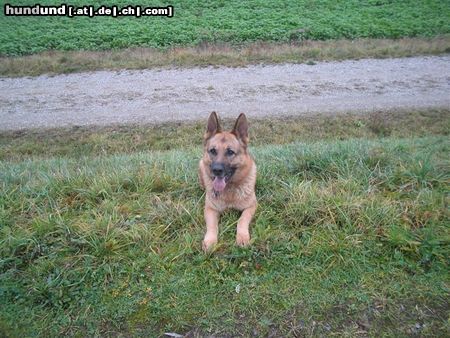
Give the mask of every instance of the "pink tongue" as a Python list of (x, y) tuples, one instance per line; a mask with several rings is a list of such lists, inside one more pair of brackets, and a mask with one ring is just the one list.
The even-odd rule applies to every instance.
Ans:
[(223, 191), (226, 185), (225, 178), (226, 177), (219, 178), (221, 177), (215, 177), (213, 181), (213, 187), (215, 191), (219, 192)]

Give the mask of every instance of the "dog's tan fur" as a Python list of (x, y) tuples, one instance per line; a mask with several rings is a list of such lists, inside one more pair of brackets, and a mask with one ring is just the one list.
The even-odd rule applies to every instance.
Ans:
[[(257, 206), (255, 191), (256, 173), (256, 164), (248, 152), (247, 148), (248, 142), (248, 123), (245, 115), (241, 114), (236, 121), (234, 128), (231, 132), (222, 132), (217, 115), (214, 111), (208, 119), (207, 129), (204, 139), (204, 153), (199, 165), (199, 182), (206, 192), (204, 215), (207, 229), (203, 242), (203, 250), (208, 251), (217, 243), (218, 235), (218, 226), (220, 213), (229, 208), (240, 210), (242, 213), (237, 225), (236, 243), (241, 246), (248, 245), (250, 240), (249, 226)], [(213, 160), (222, 162), (236, 169), (223, 190), (219, 194), (213, 190), (213, 175), (210, 167)], [(236, 153), (231, 156), (226, 156), (227, 149), (231, 149)], [(216, 149), (217, 153), (214, 157), (208, 152), (212, 148)]]

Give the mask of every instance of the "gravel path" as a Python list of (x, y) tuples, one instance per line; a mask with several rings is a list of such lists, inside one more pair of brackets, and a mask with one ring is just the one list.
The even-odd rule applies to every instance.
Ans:
[(205, 119), (210, 111), (215, 110), (222, 116), (234, 117), (240, 112), (246, 112), (250, 116), (289, 115), (310, 115), (319, 112), (333, 114), (344, 112), (365, 112), (403, 108), (450, 107), (450, 55), (435, 57), (420, 57), (397, 59), (347, 61), (318, 63), (314, 65), (257, 65), (244, 68), (224, 68), (163, 69), (136, 71), (104, 71), (54, 76), (41, 76), (33, 78), (0, 78), (0, 130), (12, 130), (28, 128), (79, 125), (104, 125), (116, 123), (137, 123)]

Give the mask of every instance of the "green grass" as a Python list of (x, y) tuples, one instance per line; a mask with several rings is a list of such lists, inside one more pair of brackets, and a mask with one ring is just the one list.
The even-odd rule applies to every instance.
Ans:
[(339, 131), (334, 139), (279, 144), (259, 143), (251, 148), (258, 165), (257, 195), (259, 207), (251, 227), (252, 245), (244, 250), (233, 245), (238, 213), (230, 212), (221, 217), (219, 247), (210, 255), (202, 254), (200, 242), (205, 229), (202, 213), (204, 196), (197, 183), (197, 163), (202, 147), (154, 151), (123, 151), (128, 154), (80, 157), (69, 152), (63, 157), (39, 156), (0, 161), (0, 336), (158, 336), (165, 332), (188, 333), (192, 336), (329, 336), (333, 335), (406, 336), (447, 336), (449, 332), (449, 223), (448, 200), (450, 172), (448, 135), (438, 135), (338, 140)]
[(154, 48), (128, 48), (116, 50), (98, 51), (58, 51), (52, 50), (30, 55), (18, 56), (0, 57), (0, 76), (35, 76), (43, 74), (54, 74), (101, 70), (143, 69), (167, 67), (193, 67), (216, 66), (241, 67), (252, 64), (306, 63), (313, 66), (316, 61), (325, 61), (370, 58), (391, 58), (408, 57), (422, 55), (440, 55), (450, 52), (450, 34), (431, 37), (422, 37), (391, 39), (344, 39), (320, 41), (307, 40), (300, 43), (257, 42), (239, 46), (235, 46), (228, 44), (210, 44), (202, 46), (176, 47), (163, 50)]
[[(133, 47), (145, 47), (166, 48), (176, 46), (189, 46), (222, 43), (237, 45), (258, 41), (285, 42), (300, 43), (305, 40), (349, 39), (362, 38), (393, 38), (423, 36), (433, 36), (450, 33), (448, 19), (450, 15), (450, 5), (448, 1), (428, 0), (386, 1), (382, 0), (364, 1), (262, 1), (213, 1), (203, 2), (173, 0), (169, 3), (174, 6), (175, 16), (171, 18), (143, 17), (139, 18), (79, 17), (75, 18), (59, 17), (7, 17), (2, 14), (0, 22), (0, 55), (20, 55), (31, 54), (47, 50), (106, 50)], [(130, 2), (122, 1), (103, 1), (102, 4), (124, 6)], [(76, 6), (93, 4), (89, 1), (75, 0), (69, 3)], [(40, 5), (61, 4), (54, 1), (40, 1)], [(24, 0), (20, 4), (34, 5), (36, 1)], [(167, 5), (167, 2), (155, 1), (152, 6)], [(132, 1), (133, 4), (149, 4), (143, 1)], [(7, 1), (1, 1), (2, 8)]]
[(406, 57), (421, 55), (440, 55), (450, 52), (450, 34), (431, 37), (422, 37), (391, 39), (344, 39), (320, 41), (305, 41), (300, 44), (296, 43), (258, 42), (248, 44), (244, 46), (233, 46), (229, 44), (210, 44), (205, 46), (185, 47), (176, 47), (163, 50), (152, 48), (131, 48), (103, 51), (57, 51), (53, 50), (30, 55), (20, 56), (0, 57), (0, 76), (35, 76), (43, 74), (54, 74), (101, 70), (144, 69), (167, 67), (193, 67), (216, 66), (241, 67), (252, 64), (306, 63), (311, 65), (318, 61), (342, 60), (368, 58), (383, 58)]
[[(129, 153), (152, 150), (169, 150), (190, 147), (199, 148), (202, 144), (201, 136), (204, 131), (204, 121), (185, 123), (170, 123), (154, 125), (131, 125), (100, 127), (77, 127), (45, 130), (35, 129), (19, 131), (0, 131), (0, 160), (18, 161), (30, 158), (41, 158), (57, 156), (78, 157)], [(335, 116), (321, 115), (310, 117), (292, 117), (265, 119), (251, 119), (251, 143), (255, 146), (270, 144), (283, 144), (296, 141), (341, 140), (353, 138), (404, 137), (413, 137), (430, 135), (450, 135), (450, 109), (429, 109), (427, 110), (397, 110), (364, 114), (339, 114)], [(225, 124), (231, 129), (233, 120), (224, 120)]]

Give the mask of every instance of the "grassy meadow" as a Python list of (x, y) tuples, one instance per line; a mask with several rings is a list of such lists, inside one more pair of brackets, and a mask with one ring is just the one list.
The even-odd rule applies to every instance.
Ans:
[[(140, 134), (142, 139), (156, 140), (145, 143), (128, 130), (112, 132), (87, 130), (84, 137), (69, 138), (67, 131), (60, 131), (60, 139), (45, 146), (42, 152), (37, 146), (22, 154), (20, 145), (7, 149), (8, 140), (30, 147), (37, 134), (2, 134), (0, 175), (0, 335), (9, 337), (24, 336), (136, 336), (155, 337), (171, 332), (197, 337), (208, 336), (449, 336), (449, 190), (450, 170), (449, 113), (435, 112), (410, 112), (416, 118), (380, 119), (336, 118), (327, 125), (325, 120), (256, 121), (250, 135), (254, 141), (251, 151), (258, 165), (257, 196), (260, 204), (251, 226), (252, 242), (248, 248), (237, 248), (234, 243), (238, 213), (231, 211), (221, 217), (219, 245), (212, 254), (201, 252), (201, 241), (204, 231), (202, 210), (204, 195), (197, 182), (197, 163), (201, 153), (202, 128), (194, 126), (164, 125), (159, 133)], [(83, 157), (74, 149), (90, 143)], [(133, 140), (142, 145), (133, 150)]]
[[(279, 0), (225, 1), (215, 0), (204, 2), (175, 0), (169, 3), (158, 1), (152, 2), (150, 6), (174, 6), (175, 17), (122, 17), (118, 18), (106, 17), (11, 17), (0, 13), (0, 76), (30, 76), (100, 70), (143, 69), (159, 67), (230, 66), (234, 67), (258, 63), (306, 63), (312, 65), (317, 61), (371, 58), (404, 57), (420, 55), (438, 55), (450, 52), (450, 2), (437, 0), (421, 1), (416, 0), (398, 1), (373, 0), (331, 1), (285, 1)], [(130, 4), (148, 6), (146, 1), (108, 1), (100, 2), (107, 6), (116, 5), (120, 8)], [(73, 0), (69, 4), (78, 7), (93, 4), (84, 0)], [(36, 5), (32, 0), (23, 0), (12, 5)], [(59, 5), (60, 2), (44, 0), (39, 5)], [(8, 1), (0, 1), (2, 8)]]
[[(172, 332), (190, 337), (377, 336), (450, 336), (449, 275), (450, 110), (444, 109), (421, 111), (400, 111), (359, 115), (251, 120), (251, 151), (258, 165), (257, 195), (259, 206), (251, 227), (252, 245), (239, 249), (234, 243), (238, 213), (230, 210), (221, 217), (219, 245), (210, 255), (202, 252), (204, 194), (197, 182), (197, 164), (200, 157), (204, 122), (182, 124), (88, 127), (0, 132), (0, 337), (131, 337), (156, 337)], [(152, 6), (174, 5), (174, 18), (117, 18), (7, 17), (0, 13), (0, 76), (23, 76), (88, 70), (211, 65), (239, 66), (262, 62), (308, 62), (369, 57), (396, 57), (450, 52), (449, 1), (305, 1), (178, 1), (152, 2)], [(139, 5), (146, 1), (107, 1), (103, 5)], [(87, 5), (93, 2), (73, 0), (70, 5)], [(13, 4), (33, 5), (37, 2), (25, 0)], [(43, 0), (40, 5), (61, 3)]]
[[(448, 21), (450, 14), (450, 5), (448, 1), (429, 0), (425, 1), (414, 0), (396, 1), (375, 0), (365, 1), (354, 0), (350, 1), (286, 1), (278, 0), (226, 1), (216, 0), (204, 2), (174, 0), (169, 2), (153, 1), (151, 6), (166, 6), (170, 3), (174, 8), (174, 18), (156, 17), (123, 17), (119, 18), (103, 17), (78, 17), (74, 18), (62, 17), (19, 17), (5, 16), (2, 11), (0, 23), (0, 56), (18, 56), (50, 50), (111, 50), (132, 47), (142, 47), (167, 48), (179, 46), (193, 46), (207, 44), (228, 43), (232, 45), (241, 45), (257, 41), (298, 43), (307, 40), (317, 40), (371, 38), (430, 37), (450, 33)], [(116, 5), (120, 7), (130, 4), (148, 6), (148, 2), (143, 1), (107, 0), (100, 3), (104, 5)], [(91, 5), (92, 1), (74, 0), (68, 4), (76, 6)], [(14, 5), (33, 5), (37, 2), (30, 0), (14, 1)], [(60, 2), (45, 0), (38, 3), (42, 5), (60, 4)], [(0, 1), (2, 9), (7, 1)]]

